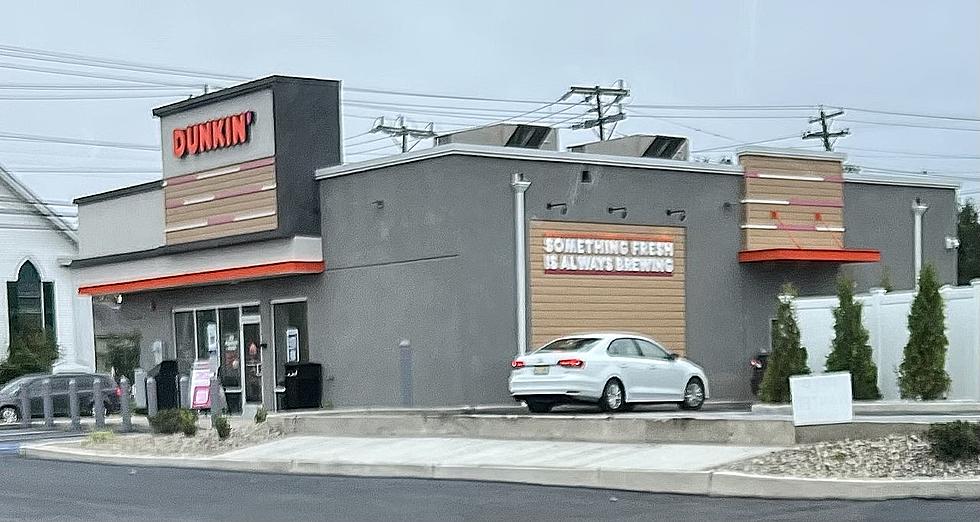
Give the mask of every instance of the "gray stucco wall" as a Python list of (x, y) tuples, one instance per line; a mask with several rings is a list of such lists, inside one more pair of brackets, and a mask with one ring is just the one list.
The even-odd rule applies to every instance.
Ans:
[(78, 213), (79, 257), (84, 258), (147, 250), (164, 245), (164, 201), (162, 188), (111, 199), (79, 204)]
[[(440, 404), (507, 402), (508, 361), (515, 354), (513, 239), (513, 196), (509, 185), (512, 174), (521, 171), (532, 184), (527, 193), (527, 219), (537, 219), (682, 226), (687, 229), (687, 356), (705, 366), (716, 398), (749, 399), (750, 357), (769, 346), (769, 324), (782, 283), (794, 283), (803, 295), (833, 294), (840, 267), (833, 264), (797, 263), (740, 264), (736, 258), (741, 245), (739, 202), (743, 178), (732, 175), (648, 170), (583, 164), (452, 156), (391, 167), (321, 181), (322, 224), (327, 272), (324, 281), (328, 296), (325, 317), (328, 331), (343, 328), (347, 335), (329, 337), (324, 344), (339, 354), (356, 354), (365, 373), (345, 376), (353, 382), (373, 378), (368, 369), (396, 376), (397, 357), (363, 353), (371, 344), (382, 343), (382, 353), (390, 353), (416, 320), (431, 341), (416, 347), (449, 356), (436, 359), (442, 371), (428, 377), (417, 374), (416, 388), (438, 390), (439, 396), (418, 396), (419, 403)], [(954, 201), (953, 191), (851, 183), (845, 187), (848, 247), (881, 249), (897, 289), (904, 283), (900, 268), (912, 266), (912, 249), (903, 247), (899, 238), (911, 237), (910, 205), (916, 194), (933, 207), (927, 215), (925, 257), (936, 261), (943, 281), (950, 282), (955, 274), (955, 256), (944, 251), (941, 239), (949, 229)], [(336, 404), (397, 404), (396, 386), (372, 391), (368, 403), (336, 391)], [(860, 291), (880, 282), (880, 267), (873, 265), (852, 269)], [(666, 208), (687, 209), (684, 223), (665, 215)], [(545, 209), (548, 202), (567, 202), (567, 214)], [(627, 219), (609, 215), (607, 207), (628, 207)], [(579, 183), (581, 170), (590, 170), (593, 183)], [(373, 201), (385, 201), (378, 209)]]

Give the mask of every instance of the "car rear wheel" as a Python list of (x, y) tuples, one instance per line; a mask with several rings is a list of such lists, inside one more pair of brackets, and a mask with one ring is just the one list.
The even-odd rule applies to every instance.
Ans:
[(528, 400), (526, 404), (527, 404), (528, 410), (532, 413), (549, 413), (552, 409), (554, 407), (554, 403), (547, 401), (532, 400)]
[(608, 412), (618, 412), (626, 410), (625, 391), (621, 382), (616, 379), (612, 379), (606, 383), (600, 400), (599, 405), (602, 410)]
[(0, 410), (0, 424), (15, 424), (20, 420), (18, 411), (12, 407), (5, 407)]
[(699, 410), (703, 405), (705, 399), (704, 386), (700, 379), (696, 378), (692, 378), (686, 385), (684, 393), (684, 400), (680, 403), (680, 407), (685, 410)]

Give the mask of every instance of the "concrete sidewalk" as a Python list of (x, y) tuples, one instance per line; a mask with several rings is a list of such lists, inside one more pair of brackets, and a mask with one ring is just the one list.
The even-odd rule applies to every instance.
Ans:
[(496, 440), (455, 438), (366, 438), (310, 436), (295, 436), (284, 439), (219, 455), (224, 460), (257, 461), (292, 461), (299, 460), (358, 465), (431, 466), (469, 466), (473, 467), (504, 466), (544, 468), (572, 468), (586, 470), (703, 471), (731, 462), (769, 453), (778, 448), (717, 445), (623, 444), (575, 442)]

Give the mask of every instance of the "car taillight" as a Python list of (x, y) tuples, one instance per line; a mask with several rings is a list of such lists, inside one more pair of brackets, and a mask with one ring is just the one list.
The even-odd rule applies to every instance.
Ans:
[(114, 391), (117, 398), (123, 397), (122, 396), (122, 388), (117, 386)]
[(585, 365), (583, 360), (577, 359), (564, 359), (558, 361), (558, 365), (563, 367), (570, 368), (579, 368)]
[(513, 369), (518, 369), (522, 368), (526, 365), (523, 361), (519, 360), (513, 360), (511, 364)]

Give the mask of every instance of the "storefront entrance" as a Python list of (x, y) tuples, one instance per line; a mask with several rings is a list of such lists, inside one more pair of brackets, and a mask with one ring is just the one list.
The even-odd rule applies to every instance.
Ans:
[(263, 392), (262, 374), (261, 322), (258, 303), (174, 310), (174, 334), (178, 371), (186, 376), (195, 361), (211, 361), (218, 369), (218, 376), (224, 388), (228, 410), (232, 413), (241, 413), (244, 404), (261, 404)]

